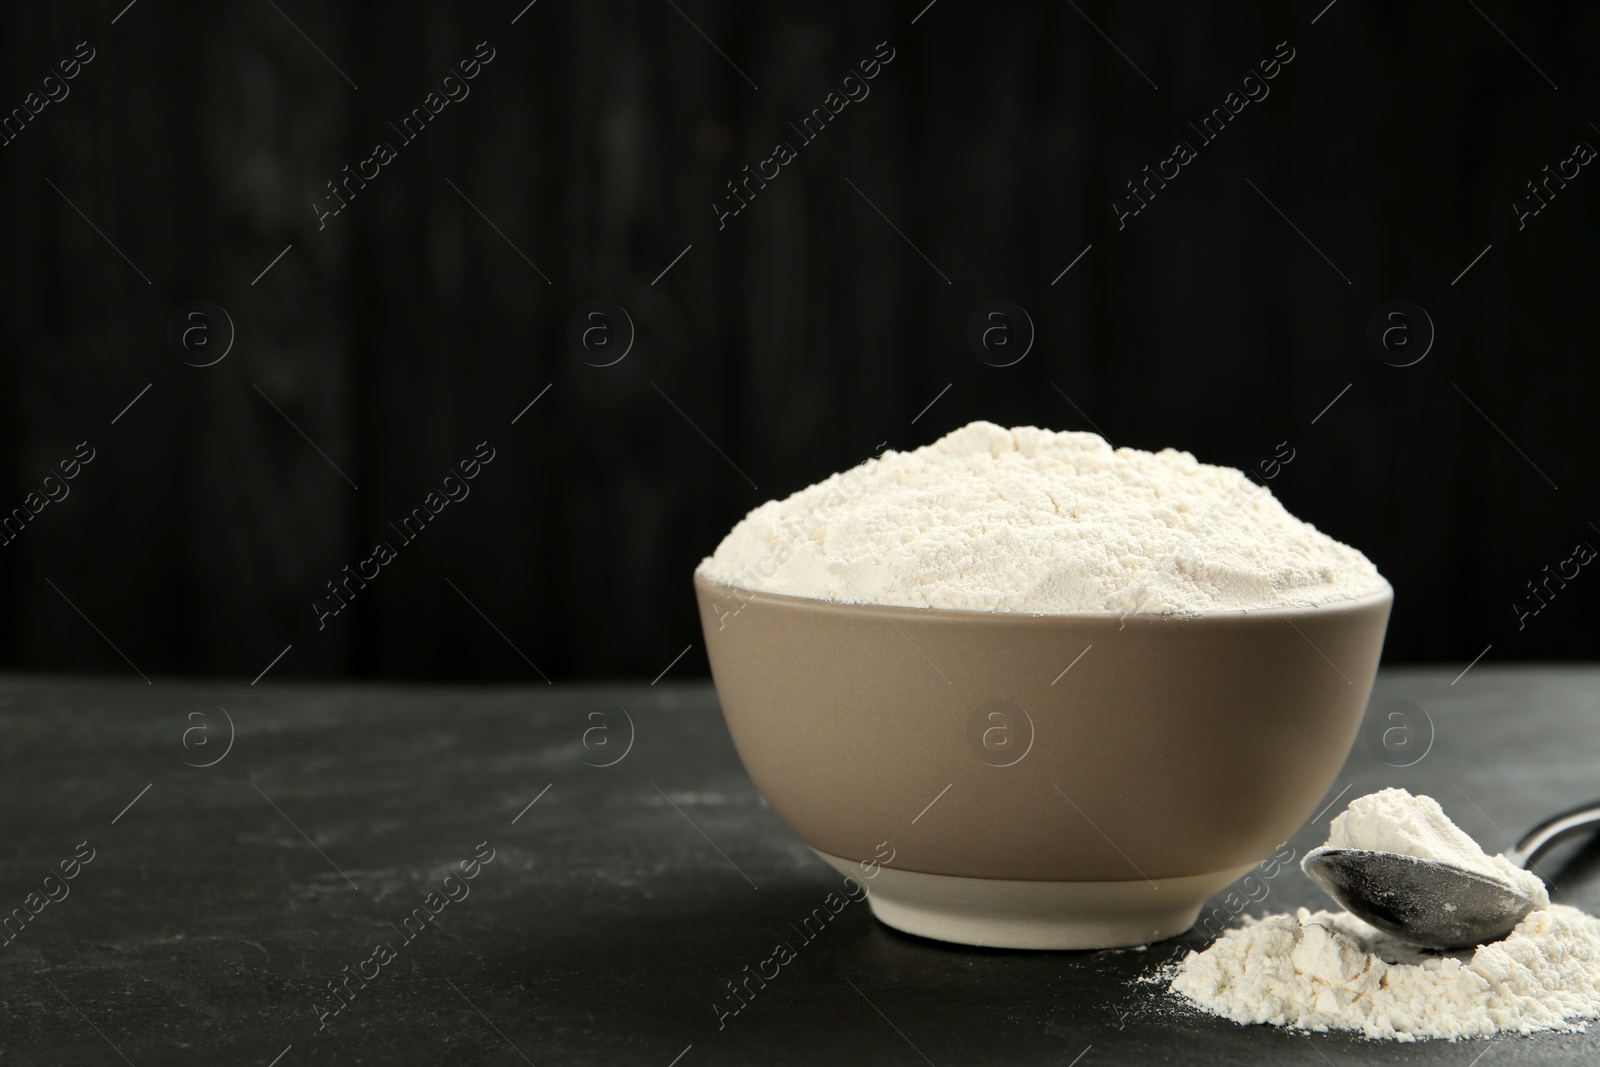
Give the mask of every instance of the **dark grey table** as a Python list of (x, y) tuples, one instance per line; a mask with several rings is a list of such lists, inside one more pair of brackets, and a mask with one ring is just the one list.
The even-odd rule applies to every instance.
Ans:
[[(850, 904), (809, 943), (791, 929), (841, 882), (779, 823), (741, 770), (708, 686), (449, 688), (179, 684), (15, 678), (0, 681), (6, 845), (0, 867), (0, 911), (22, 910), (0, 952), (0, 1063), (294, 1065), (309, 1063), (458, 1064), (969, 1064), (1249, 1063), (1596, 1064), (1600, 1033), (1398, 1045), (1237, 1025), (1185, 1011), (1137, 978), (1200, 941), (1196, 934), (1132, 951), (1033, 954), (962, 949), (901, 935), (875, 923), (864, 904)], [(1494, 670), (1479, 664), (1453, 686), (1454, 671), (1385, 671), (1368, 717), (1384, 716), (1357, 746), (1328, 800), (1394, 784), (1435, 795), (1464, 828), (1492, 847), (1550, 810), (1600, 794), (1600, 669)], [(1600, 911), (1600, 850), (1582, 847), (1552, 861), (1558, 899)], [(742, 981), (782, 938), (798, 946), (796, 957), (736, 1015), (728, 983)], [(1319, 904), (1315, 889), (1292, 865), (1270, 881), (1266, 910)], [(1296, 857), (1320, 841), (1341, 800), (1293, 839)], [(1395, 709), (1410, 715), (1409, 732), (1380, 737)], [(45, 880), (65, 860), (76, 878)]]

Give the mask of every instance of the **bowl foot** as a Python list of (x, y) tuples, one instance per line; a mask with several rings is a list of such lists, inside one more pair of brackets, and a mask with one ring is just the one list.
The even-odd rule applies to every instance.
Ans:
[(829, 865), (867, 886), (870, 908), (879, 920), (895, 929), (927, 938), (982, 947), (1045, 950), (1101, 949), (1145, 944), (1178, 935), (1193, 925), (1203, 901), (1250, 870), (1253, 864), (1209, 874), (1148, 880), (1084, 882), (1017, 881), (928, 874), (882, 867), (868, 880), (857, 862), (820, 852), (816, 853)]

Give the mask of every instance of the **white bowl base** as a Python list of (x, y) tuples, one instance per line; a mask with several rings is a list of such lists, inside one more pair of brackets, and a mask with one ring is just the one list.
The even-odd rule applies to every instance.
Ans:
[(1179, 935), (1193, 925), (1205, 900), (1249, 871), (1253, 865), (1202, 875), (1147, 880), (1083, 882), (1018, 881), (928, 874), (882, 867), (869, 879), (858, 862), (819, 852), (824, 862), (866, 886), (871, 910), (880, 921), (903, 932), (943, 941), (983, 947), (1042, 950), (1084, 950), (1141, 945)]

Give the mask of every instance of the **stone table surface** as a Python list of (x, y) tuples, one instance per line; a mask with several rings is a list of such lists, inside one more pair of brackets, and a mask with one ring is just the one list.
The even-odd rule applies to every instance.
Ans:
[[(1203, 941), (1197, 932), (1140, 950), (1037, 953), (973, 950), (900, 935), (851, 902), (810, 942), (791, 929), (842, 882), (779, 822), (740, 767), (708, 684), (446, 688), (379, 685), (238, 685), (0, 678), (6, 842), (0, 853), (0, 914), (13, 914), (0, 955), (0, 1064), (642, 1064), (930, 1064), (1288, 1063), (1527, 1064), (1600, 1062), (1600, 1032), (1401, 1045), (1236, 1025), (1187, 1010), (1139, 978)], [(1466, 830), (1493, 848), (1549, 812), (1600, 795), (1600, 667), (1477, 668), (1452, 685), (1457, 670), (1384, 670), (1363, 733), (1320, 814), (1291, 840), (1297, 858), (1320, 841), (1342, 800), (1390, 784), (1434, 795)], [(1600, 847), (1574, 846), (1549, 864), (1557, 899), (1600, 912)], [(797, 945), (795, 957), (735, 1015), (729, 988), (783, 939)], [(1319, 905), (1319, 894), (1295, 865), (1284, 866), (1256, 911)], [(76, 877), (46, 879), (64, 863)]]

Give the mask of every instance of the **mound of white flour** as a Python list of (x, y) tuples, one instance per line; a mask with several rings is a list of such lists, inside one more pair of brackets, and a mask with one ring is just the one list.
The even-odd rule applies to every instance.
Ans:
[[(1421, 957), (1387, 940), (1368, 924), (1346, 912), (1308, 911), (1246, 919), (1244, 928), (1229, 931), (1205, 951), (1186, 958), (1169, 987), (1206, 1010), (1241, 1023), (1265, 1023), (1317, 1031), (1354, 1030), (1368, 1037), (1401, 1040), (1487, 1036), (1502, 1031), (1578, 1030), (1600, 1013), (1600, 920), (1569, 906), (1554, 904), (1531, 912), (1505, 940), (1478, 947), (1468, 960), (1447, 956)], [(1418, 962), (1386, 962), (1411, 957)]]
[[(1568, 905), (1550, 904), (1541, 882), (1536, 897), (1541, 903), (1503, 940), (1478, 947), (1470, 956), (1431, 955), (1397, 942), (1348, 912), (1308, 911), (1245, 919), (1242, 928), (1229, 930), (1202, 952), (1194, 952), (1154, 976), (1197, 1007), (1240, 1023), (1263, 1023), (1315, 1031), (1350, 1030), (1379, 1039), (1463, 1038), (1497, 1033), (1584, 1030), (1585, 1020), (1600, 1018), (1600, 920)], [(1414, 797), (1402, 790), (1388, 790), (1351, 802), (1351, 810), (1334, 821), (1328, 846), (1383, 849), (1457, 864), (1502, 877), (1502, 856), (1488, 857), (1426, 797)], [(1514, 874), (1539, 881), (1513, 867)]]
[(699, 566), (699, 574), (718, 584), (824, 600), (918, 607), (1055, 614), (1102, 611), (1169, 613), (1313, 605), (1353, 598), (1388, 588), (1369, 559), (1288, 513), (1268, 490), (1235, 469), (1201, 464), (1188, 452), (1112, 449), (1099, 435), (974, 422), (923, 448), (885, 455), (750, 512)]
[(1490, 856), (1468, 835), (1459, 829), (1446, 815), (1436, 800), (1427, 796), (1415, 796), (1401, 788), (1388, 788), (1355, 800), (1331, 822), (1325, 848), (1376, 850), (1443, 862), (1479, 875), (1508, 883), (1542, 907), (1550, 904), (1544, 880), (1531, 872), (1518, 867), (1499, 855)]

